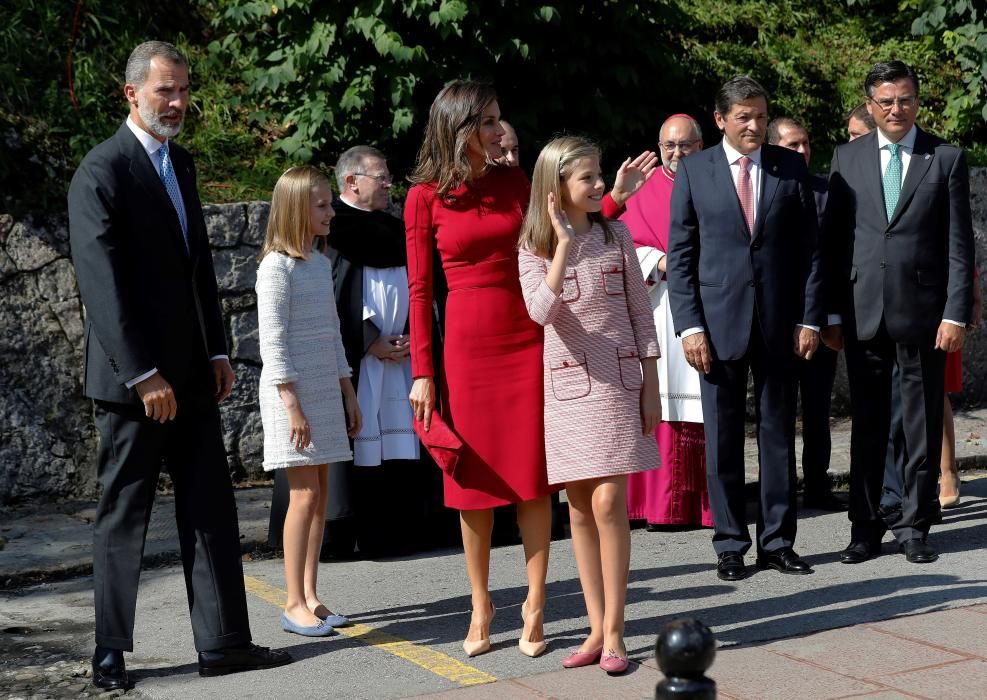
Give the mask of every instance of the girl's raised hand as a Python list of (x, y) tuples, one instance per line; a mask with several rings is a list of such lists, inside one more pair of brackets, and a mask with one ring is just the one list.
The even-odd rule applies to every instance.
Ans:
[(652, 151), (645, 151), (634, 159), (628, 158), (623, 162), (617, 172), (611, 196), (618, 206), (623, 206), (630, 197), (634, 195), (655, 172), (659, 161), (657, 154)]
[(554, 192), (549, 192), (547, 200), (548, 213), (559, 244), (568, 244), (574, 239), (574, 230), (565, 212), (559, 208)]

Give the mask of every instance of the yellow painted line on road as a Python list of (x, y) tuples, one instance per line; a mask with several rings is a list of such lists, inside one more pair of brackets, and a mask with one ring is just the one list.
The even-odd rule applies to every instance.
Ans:
[[(415, 664), (441, 677), (464, 686), (470, 686), (497, 682), (497, 677), (463, 663), (450, 656), (422, 645), (414, 643), (364, 624), (354, 623), (346, 627), (336, 628), (337, 632), (362, 643), (379, 649)], [(280, 589), (252, 576), (244, 576), (245, 587), (248, 593), (274, 605), (283, 608), (287, 600), (287, 593)]]

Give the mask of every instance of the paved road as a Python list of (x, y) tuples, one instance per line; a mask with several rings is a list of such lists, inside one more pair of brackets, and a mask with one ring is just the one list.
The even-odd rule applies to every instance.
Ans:
[[(579, 586), (569, 541), (553, 543), (546, 628), (550, 651), (539, 659), (527, 659), (518, 653), (519, 608), (524, 596), (521, 549), (507, 546), (493, 552), (491, 585), (498, 613), (493, 626), (493, 652), (467, 660), (460, 647), (469, 619), (468, 589), (461, 552), (447, 551), (410, 559), (330, 563), (321, 567), (322, 591), (329, 606), (351, 615), (357, 626), (327, 640), (311, 640), (285, 634), (277, 626), (284, 579), (281, 560), (244, 562), (253, 632), (258, 643), (291, 649), (298, 663), (272, 672), (205, 679), (197, 677), (181, 570), (173, 566), (146, 571), (141, 588), (135, 651), (127, 660), (138, 682), (134, 695), (144, 698), (398, 698), (456, 690), (468, 698), (531, 696), (531, 689), (561, 697), (649, 697), (658, 678), (653, 666), (633, 666), (627, 677), (613, 681), (594, 668), (556, 676), (562, 657), (586, 632)], [(835, 553), (846, 544), (850, 528), (844, 514), (804, 513), (800, 519), (798, 549), (816, 568), (816, 574), (803, 578), (762, 571), (739, 583), (723, 583), (714, 576), (708, 530), (656, 533), (634, 531), (627, 613), (627, 643), (633, 659), (648, 663), (656, 633), (663, 622), (681, 615), (697, 616), (713, 628), (721, 645), (747, 648), (762, 642), (932, 611), (987, 603), (984, 548), (987, 543), (987, 474), (965, 474), (963, 507), (949, 512), (930, 540), (943, 552), (938, 563), (926, 566), (910, 565), (885, 542), (885, 556), (858, 566), (839, 565)], [(92, 580), (81, 578), (0, 594), (0, 629), (8, 636), (48, 629), (45, 643), (66, 646), (83, 658), (91, 651)], [(743, 664), (725, 663), (711, 671), (726, 691)]]

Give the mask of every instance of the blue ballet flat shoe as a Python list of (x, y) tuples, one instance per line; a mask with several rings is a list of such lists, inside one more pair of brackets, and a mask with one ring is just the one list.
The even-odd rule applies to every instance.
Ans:
[(347, 626), (351, 623), (346, 616), (337, 614), (331, 614), (325, 617), (319, 616), (321, 620), (333, 627), (342, 627)]
[(332, 625), (326, 620), (321, 620), (317, 625), (307, 626), (300, 625), (294, 622), (283, 612), (281, 620), (282, 629), (287, 632), (309, 637), (324, 637), (334, 634), (335, 631)]

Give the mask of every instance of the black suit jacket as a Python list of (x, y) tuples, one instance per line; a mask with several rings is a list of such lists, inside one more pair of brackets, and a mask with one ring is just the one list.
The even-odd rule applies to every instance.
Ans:
[(723, 146), (719, 144), (681, 160), (676, 176), (671, 202), (667, 276), (675, 333), (700, 325), (706, 330), (716, 359), (737, 360), (747, 352), (752, 324), (756, 321), (770, 353), (791, 356), (796, 324), (824, 325), (816, 211), (804, 158), (794, 151), (771, 145), (762, 146), (761, 191), (753, 235), (749, 235)]
[(149, 157), (126, 123), (115, 134), (88, 153), (72, 179), (68, 199), (71, 252), (82, 300), (86, 309), (84, 394), (90, 398), (121, 403), (139, 403), (137, 392), (124, 384), (156, 367), (179, 396), (214, 394), (215, 390), (209, 357), (228, 353), (218, 298), (216, 281), (191, 155), (173, 142), (168, 147), (186, 209), (190, 251), (186, 249), (177, 213)]
[(968, 323), (972, 312), (974, 248), (969, 197), (969, 175), (963, 150), (919, 129), (896, 209), (888, 222), (885, 208), (877, 131), (838, 147), (833, 156), (825, 230), (827, 266), (827, 305), (830, 313), (841, 314), (849, 332), (862, 341), (875, 337), (883, 319), (890, 338), (896, 342), (934, 345), (937, 329), (943, 318)]

